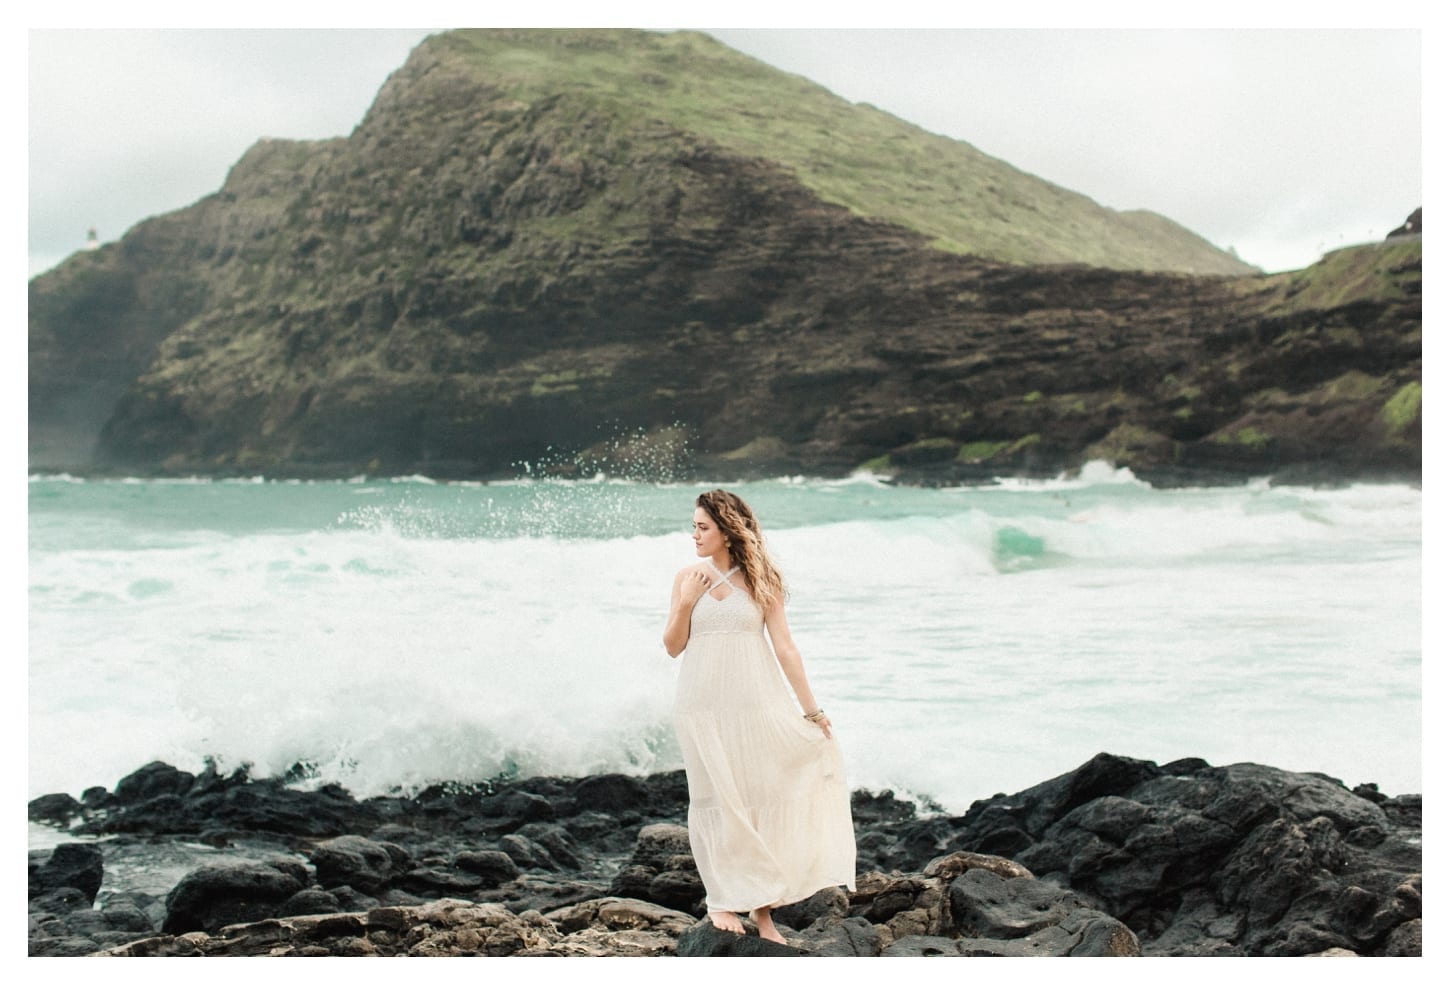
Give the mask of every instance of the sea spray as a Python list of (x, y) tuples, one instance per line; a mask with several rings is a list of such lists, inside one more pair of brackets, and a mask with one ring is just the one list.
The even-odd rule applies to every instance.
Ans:
[[(590, 478), (486, 483), (407, 481), (124, 483), (37, 477), (30, 487), (30, 795), (108, 784), (152, 758), (199, 770), (206, 757), (277, 776), (305, 763), (301, 783), (340, 782), (359, 795), (506, 775), (678, 769), (668, 715), (676, 666), (659, 643), (673, 573), (694, 559), (687, 526), (701, 483)], [(1419, 491), (1408, 487), (1151, 489), (1122, 470), (1099, 469), (1056, 481), (935, 490), (892, 486), (870, 477), (733, 484), (756, 507), (792, 590), (788, 614), (817, 693), (830, 709), (854, 785), (924, 795), (953, 810), (996, 792), (1023, 788), (1106, 750), (1161, 761), (1187, 756), (1316, 770), (1397, 793), (1419, 791)]]

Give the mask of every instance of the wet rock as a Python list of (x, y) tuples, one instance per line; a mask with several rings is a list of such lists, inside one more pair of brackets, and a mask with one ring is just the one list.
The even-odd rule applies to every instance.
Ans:
[(547, 867), (557, 870), (579, 870), (582, 866), (579, 847), (567, 829), (558, 824), (548, 823), (530, 823), (517, 830), (516, 835), (527, 840), (535, 852), (542, 852), (548, 863)]
[(345, 835), (318, 843), (307, 856), (315, 868), (317, 881), (324, 889), (346, 885), (362, 893), (375, 894), (384, 890), (402, 874), (401, 870), (409, 861), (409, 854), (401, 847), (353, 835)]
[(114, 801), (114, 796), (103, 786), (91, 786), (82, 792), (81, 802), (84, 807), (89, 810), (103, 809), (111, 805)]
[(1396, 927), (1387, 938), (1384, 955), (1392, 957), (1422, 957), (1422, 918), (1416, 918)]
[(103, 857), (99, 848), (92, 844), (78, 843), (64, 843), (55, 847), (43, 864), (30, 866), (29, 875), (29, 895), (33, 897), (43, 895), (66, 886), (77, 889), (84, 895), (88, 904), (94, 900), (101, 886), (103, 877)]
[(330, 892), (315, 888), (301, 890), (285, 900), (277, 910), (277, 915), (283, 917), (335, 913), (343, 911), (337, 896)]
[(644, 898), (673, 910), (692, 912), (703, 908), (705, 888), (697, 871), (692, 866), (687, 869), (666, 870), (650, 880)]
[(68, 794), (57, 793), (44, 795), (30, 801), (28, 805), (28, 819), (35, 822), (65, 827), (73, 817), (80, 815), (84, 809), (82, 804)]
[(1024, 937), (1007, 939), (987, 938), (964, 938), (957, 941), (958, 952), (965, 956), (988, 956), (1021, 957), (1038, 956), (1071, 957), (1132, 957), (1141, 954), (1139, 942), (1134, 934), (1119, 922), (1103, 914), (1086, 909), (1079, 909), (1068, 914), (1059, 922), (1043, 927)]
[(612, 895), (605, 883), (589, 880), (576, 879), (549, 873), (533, 874), (525, 873), (515, 880), (494, 890), (479, 892), (479, 899), (503, 904), (516, 913), (531, 909), (547, 912)]
[(605, 897), (542, 914), (563, 935), (553, 948), (553, 952), (569, 955), (605, 954), (656, 955), (677, 953), (677, 941), (696, 921), (690, 915), (640, 900)]
[(32, 939), (29, 943), (28, 955), (36, 957), (65, 957), (86, 956), (97, 952), (98, 948), (96, 942), (87, 937), (77, 936)]
[(924, 957), (961, 956), (957, 939), (938, 936), (924, 935), (910, 935), (894, 941), (880, 952), (883, 957)]
[(404, 872), (399, 885), (405, 890), (425, 898), (466, 897), (483, 886), (483, 879), (479, 876), (461, 869), (439, 866), (423, 866)]
[(188, 873), (168, 895), (166, 917), (162, 928), (165, 933), (174, 935), (196, 930), (214, 931), (226, 925), (272, 916), (284, 901), (303, 889), (307, 879), (307, 872), (301, 864), (291, 860), (279, 859), (272, 863), (252, 862), (207, 865)]
[(516, 916), (497, 904), (479, 904), (456, 900), (441, 900), (414, 907), (384, 907), (365, 912), (279, 918), (223, 928), (216, 932), (158, 936), (136, 941), (106, 952), (109, 956), (475, 956), (498, 956), (546, 952), (559, 933), (537, 914)]
[(195, 779), (195, 775), (159, 761), (153, 761), (120, 780), (115, 787), (114, 797), (117, 802), (127, 805), (137, 804), (167, 795), (180, 797), (189, 791)]
[(703, 915), (705, 890), (691, 855), (687, 827), (678, 824), (661, 823), (643, 826), (639, 831), (630, 858), (611, 882), (609, 891), (613, 895), (633, 897), (653, 902), (675, 910)]
[[(1361, 955), (1412, 953), (1419, 948), (1421, 799), (1411, 794), (1386, 799), (1350, 791), (1331, 778), (1244, 764), (1222, 768), (1187, 759), (1163, 766), (1105, 755), (1029, 790), (980, 801), (961, 816), (921, 815), (915, 805), (881, 794), (858, 794), (857, 841), (861, 853), (903, 864), (860, 866), (854, 892), (830, 887), (775, 913), (793, 949), (820, 955), (1124, 953), (1159, 955), (1319, 954), (1345, 948)], [(74, 954), (120, 944), (131, 953), (226, 953), (230, 937), (288, 954), (403, 954), (420, 944), (427, 953), (480, 953), (470, 947), (540, 955), (674, 954), (673, 940), (657, 921), (630, 926), (613, 916), (635, 906), (676, 914), (698, 938), (685, 949), (746, 953), (760, 944), (712, 937), (693, 924), (705, 911), (686, 829), (687, 787), (679, 771), (625, 782), (539, 777), (475, 788), (439, 786), (425, 798), (380, 797), (359, 803), (338, 790), (283, 790), (271, 781), (211, 777), (180, 794), (175, 772), (152, 768), (156, 797), (88, 808), (82, 826), (142, 833), (98, 842), (105, 863), (191, 870), (163, 901), (143, 892), (101, 894), (104, 910), (93, 912), (85, 891), (64, 885), (32, 898), (28, 920), (32, 947)], [(494, 905), (521, 916), (514, 945), (488, 928), (483, 910), (445, 934), (415, 914), (441, 901), (453, 896), (455, 906)], [(214, 859), (257, 876), (200, 891)], [(359, 931), (356, 921), (372, 912), (404, 914), (412, 939), (378, 925)], [(581, 785), (586, 803), (619, 802), (626, 824), (597, 809), (579, 810)], [(521, 817), (484, 816), (483, 804), (506, 804), (514, 794)], [(43, 849), (28, 854), (32, 880), (55, 856)], [(350, 915), (354, 923), (297, 924), (301, 918)], [(195, 846), (201, 831), (218, 832), (216, 851)], [(543, 915), (574, 911), (567, 933)], [(986, 844), (1018, 845), (1011, 857), (993, 853)]]
[(641, 780), (619, 774), (605, 774), (586, 778), (580, 781), (574, 792), (574, 804), (577, 811), (598, 811), (617, 816), (640, 811), (651, 802), (650, 790)]
[(818, 921), (832, 917), (845, 918), (850, 911), (850, 899), (844, 891), (837, 887), (830, 887), (821, 890), (806, 899), (778, 908), (772, 914), (772, 919), (779, 926), (802, 929)]
[(640, 827), (629, 863), (661, 871), (672, 858), (683, 855), (688, 856), (691, 851), (687, 827), (681, 824), (659, 823)]
[[(1248, 946), (1289, 935), (1293, 929), (1279, 930), (1277, 926), (1293, 907), (1300, 906), (1307, 895), (1338, 896), (1335, 873), (1344, 863), (1343, 843), (1333, 823), (1328, 818), (1317, 818), (1305, 825), (1281, 818), (1254, 831), (1223, 864), (1216, 881), (1219, 898), (1227, 905), (1246, 913)], [(1342, 946), (1347, 942), (1336, 939), (1331, 946)]]
[[(1001, 940), (1034, 937), (1033, 950), (1081, 946), (1082, 940), (1068, 940), (1098, 919), (1111, 920), (1108, 916), (1086, 906), (1072, 893), (1034, 878), (1021, 877), (1005, 878), (985, 869), (972, 869), (952, 881), (949, 894), (951, 913), (956, 928), (962, 937)], [(1061, 933), (1040, 933), (1052, 927), (1068, 927)], [(1136, 953), (1137, 943), (1134, 937), (1132, 949)]]
[(130, 899), (113, 897), (106, 901), (102, 911), (107, 918), (110, 928), (116, 931), (137, 934), (152, 934), (156, 928), (154, 922), (143, 909)]
[(871, 957), (882, 955), (882, 935), (878, 928), (862, 917), (841, 916), (833, 913), (814, 922), (795, 935), (787, 934), (787, 940), (792, 940), (811, 956), (824, 957)]
[(348, 886), (340, 886), (328, 892), (337, 899), (339, 912), (358, 912), (373, 909), (383, 904), (375, 897), (360, 892)]
[(765, 940), (753, 934), (737, 934), (716, 929), (710, 921), (703, 920), (680, 936), (677, 943), (677, 955), (681, 957), (773, 957), (802, 956), (808, 953), (802, 948), (788, 946)]
[(510, 822), (505, 829), (511, 829), (530, 822), (553, 820), (558, 814), (552, 802), (541, 796), (525, 791), (511, 791), (495, 797), (485, 799), (479, 806), (479, 813), (486, 817), (504, 819)]
[(969, 870), (978, 869), (993, 873), (1004, 879), (1019, 878), (1031, 878), (1034, 874), (1021, 863), (1009, 858), (985, 854), (958, 851), (931, 860), (923, 868), (922, 875), (929, 879), (952, 880)]
[(91, 904), (90, 898), (82, 891), (73, 887), (64, 886), (46, 892), (30, 899), (29, 904), (32, 911), (58, 915), (62, 915), (78, 909), (88, 908)]
[(557, 871), (561, 868), (545, 848), (518, 834), (509, 834), (499, 840), (499, 847), (521, 870), (538, 869), (549, 871)]
[(659, 873), (653, 868), (637, 865), (625, 865), (615, 876), (609, 885), (609, 895), (642, 899), (649, 899), (650, 884)]
[[(1149, 954), (1308, 954), (1346, 945), (1361, 953), (1377, 953), (1393, 928), (1417, 913), (1395, 890), (1419, 870), (1419, 816), (1415, 805), (1357, 795), (1332, 778), (1252, 764), (1212, 767), (1200, 760), (1184, 760), (1162, 767), (1100, 755), (1080, 770), (1017, 794), (977, 803), (954, 824), (958, 832), (948, 844), (980, 851), (989, 838), (1000, 844), (1006, 830), (1031, 840), (1011, 855), (1045, 880), (1071, 888), (1091, 905), (1127, 923)], [(1083, 790), (1097, 794), (1082, 801)]]
[(459, 853), (454, 860), (457, 867), (480, 878), (482, 888), (494, 888), (519, 876), (519, 869), (512, 859), (506, 853), (499, 851), (465, 851)]

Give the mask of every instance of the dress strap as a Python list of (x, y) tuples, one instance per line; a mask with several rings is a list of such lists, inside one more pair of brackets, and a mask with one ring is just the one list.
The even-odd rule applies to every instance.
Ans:
[(707, 558), (707, 562), (715, 573), (718, 579), (706, 590), (712, 592), (723, 583), (728, 583), (731, 576), (740, 570), (738, 565), (730, 567), (729, 571), (722, 573), (714, 563), (712, 559)]

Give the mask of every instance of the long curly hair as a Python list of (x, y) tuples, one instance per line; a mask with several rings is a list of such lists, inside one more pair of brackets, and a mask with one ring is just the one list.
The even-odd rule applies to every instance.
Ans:
[(704, 509), (725, 536), (732, 564), (740, 568), (750, 594), (762, 608), (768, 609), (775, 600), (785, 601), (787, 593), (783, 578), (767, 551), (759, 523), (752, 510), (738, 495), (721, 488), (697, 496), (696, 506)]

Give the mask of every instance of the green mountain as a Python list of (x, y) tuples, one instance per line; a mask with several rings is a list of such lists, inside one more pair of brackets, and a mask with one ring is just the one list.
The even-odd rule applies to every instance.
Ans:
[(1023, 172), (960, 141), (934, 135), (872, 107), (844, 101), (821, 86), (746, 57), (703, 34), (575, 31), (461, 31), (439, 38), (440, 56), (469, 67), (478, 79), (525, 103), (561, 94), (608, 114), (618, 125), (647, 127), (657, 123), (703, 138), (735, 154), (767, 160), (783, 167), (825, 202), (843, 205), (855, 215), (887, 221), (924, 234), (937, 249), (1022, 264), (1079, 262), (1114, 268), (1229, 274), (1251, 273), (1255, 269), (1159, 215), (1144, 211), (1117, 212)]
[(664, 468), (735, 474), (785, 469), (837, 474), (865, 463), (925, 479), (1057, 470), (1100, 456), (1168, 477), (1286, 470), (1326, 476), (1419, 472), (1419, 240), (1402, 240), (1335, 256), (1300, 274), (1264, 277), (1160, 216), (1114, 212), (979, 153), (740, 55), (702, 35), (611, 31), (459, 31), (428, 38), (384, 85), (366, 118), (349, 137), (320, 142), (260, 141), (236, 164), (218, 194), (135, 226), (120, 242), (76, 257), (30, 282), (30, 467), (153, 473), (348, 475), (364, 471), (494, 477), (546, 459), (553, 470)]

